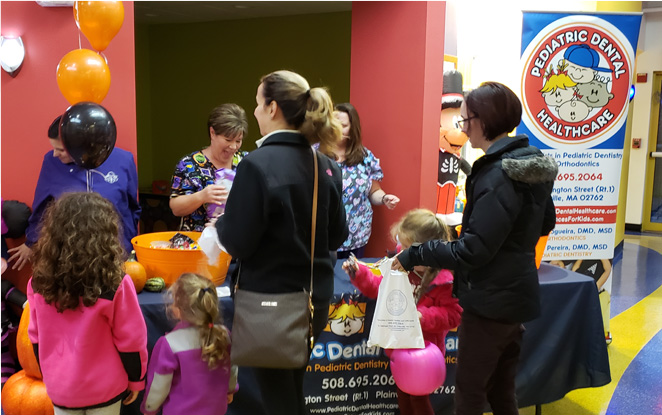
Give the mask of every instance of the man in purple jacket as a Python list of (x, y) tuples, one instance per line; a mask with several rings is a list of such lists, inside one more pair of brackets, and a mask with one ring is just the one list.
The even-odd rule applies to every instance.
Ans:
[(59, 135), (60, 115), (49, 126), (48, 135), (53, 150), (45, 154), (35, 191), (31, 215), (26, 233), (26, 243), (9, 250), (10, 255), (9, 262), (14, 262), (12, 268), (19, 270), (29, 261), (32, 249), (38, 238), (41, 219), (48, 204), (64, 193), (76, 191), (94, 191), (106, 198), (114, 205), (122, 221), (123, 236), (122, 241), (127, 252), (132, 251), (131, 239), (137, 235), (137, 226), (141, 210), (137, 199), (138, 187), (137, 170), (132, 153), (115, 147), (105, 162), (95, 169), (90, 169), (89, 187), (88, 189), (87, 170), (76, 165), (64, 147)]

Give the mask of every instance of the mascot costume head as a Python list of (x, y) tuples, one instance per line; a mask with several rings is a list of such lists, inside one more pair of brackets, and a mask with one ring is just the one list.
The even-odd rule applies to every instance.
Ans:
[(455, 70), (444, 72), (440, 122), (438, 179), (437, 198), (437, 213), (442, 215), (451, 214), (455, 211), (456, 192), (459, 172), (461, 170), (468, 175), (471, 169), (469, 163), (460, 156), (461, 150), (468, 138), (457, 126), (456, 121), (460, 116), (460, 108), (464, 98), (462, 91), (462, 74)]

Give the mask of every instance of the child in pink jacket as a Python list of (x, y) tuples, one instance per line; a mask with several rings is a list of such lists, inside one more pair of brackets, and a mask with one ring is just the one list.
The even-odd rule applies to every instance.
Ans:
[[(438, 270), (423, 266), (418, 266), (409, 275), (420, 321), (424, 340), (435, 344), (445, 355), (445, 338), (448, 332), (459, 325), (462, 311), (457, 299), (452, 296), (453, 274), (448, 270)], [(431, 211), (424, 209), (414, 209), (405, 214), (391, 229), (391, 235), (404, 250), (413, 244), (435, 239), (450, 239), (450, 232), (447, 226)], [(343, 267), (350, 276), (352, 283), (367, 297), (376, 298), (382, 277), (374, 274), (365, 266), (350, 260), (344, 263)], [(401, 415), (434, 415), (429, 396), (418, 396), (410, 395), (398, 388), (398, 402)]]
[(54, 405), (56, 414), (75, 414), (94, 409), (95, 414), (119, 415), (122, 403), (129, 405), (143, 388), (147, 365), (147, 336), (146, 327), (132, 280), (124, 271), (125, 252), (120, 241), (120, 220), (113, 205), (98, 193), (80, 193), (64, 194), (46, 210), (39, 238), (33, 252), (33, 276), (28, 285), (27, 293), (30, 309), (28, 334), (39, 363), (47, 393)]

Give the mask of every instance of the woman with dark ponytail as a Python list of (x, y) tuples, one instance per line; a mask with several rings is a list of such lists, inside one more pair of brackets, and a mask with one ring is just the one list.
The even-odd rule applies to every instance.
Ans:
[[(345, 211), (342, 202), (342, 174), (336, 163), (327, 157), (316, 155), (310, 147), (318, 142), (321, 153), (329, 154), (341, 136), (341, 126), (333, 114), (333, 104), (327, 90), (320, 87), (312, 88), (302, 76), (290, 71), (278, 71), (263, 76), (257, 89), (255, 115), (263, 138), (257, 141), (258, 148), (245, 157), (237, 167), (237, 174), (228, 198), (225, 212), (216, 223), (220, 241), (230, 254), (240, 262), (239, 288), (264, 293), (300, 292), (303, 288), (310, 289), (311, 261), (311, 226), (313, 202), (313, 157), (317, 157), (319, 175), (314, 264), (313, 302), (314, 306), (313, 328), (315, 339), (327, 324), (328, 306), (333, 293), (334, 270), (329, 252), (337, 250), (347, 237)], [(263, 407), (268, 414), (305, 415), (303, 384), (304, 366), (294, 369), (253, 368), (261, 391)]]
[(153, 349), (147, 373), (147, 385), (141, 411), (147, 415), (156, 414), (161, 408), (163, 415), (178, 414), (222, 415), (226, 413), (227, 407), (238, 387), (236, 375), (236, 368), (232, 368), (230, 362), (230, 339), (228, 329), (220, 323), (220, 315), (216, 288), (210, 280), (194, 273), (184, 273), (170, 288), (168, 293), (172, 300), (167, 311), (179, 322), (172, 331), (159, 339)]

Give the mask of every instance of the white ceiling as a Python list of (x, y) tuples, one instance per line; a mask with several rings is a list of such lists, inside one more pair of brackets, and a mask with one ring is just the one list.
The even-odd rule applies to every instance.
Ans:
[(351, 11), (351, 1), (218, 1), (134, 1), (135, 22), (144, 24), (187, 23), (229, 20), (307, 14), (347, 11)]

